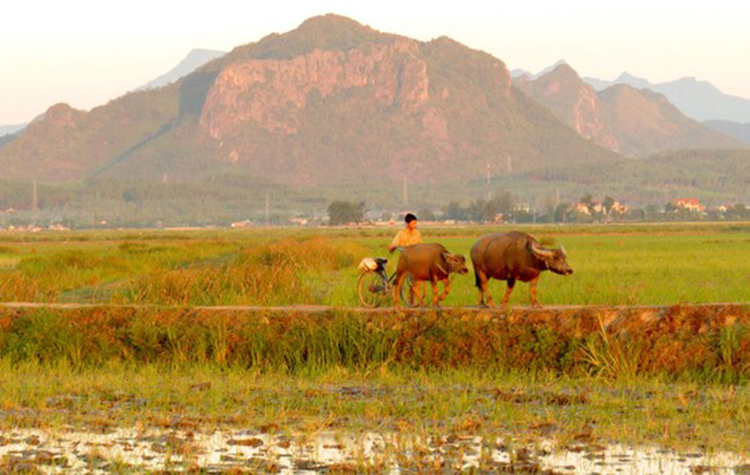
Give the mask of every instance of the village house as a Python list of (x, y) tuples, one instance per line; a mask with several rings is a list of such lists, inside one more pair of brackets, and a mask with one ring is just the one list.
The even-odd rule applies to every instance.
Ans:
[(245, 228), (253, 226), (254, 224), (252, 221), (248, 220), (244, 220), (242, 221), (234, 222), (230, 224), (231, 229), (232, 228)]
[(614, 213), (620, 214), (624, 214), (628, 212), (630, 208), (628, 206), (615, 201), (612, 206), (611, 208), (611, 212)]
[(573, 205), (573, 210), (583, 214), (590, 215), (593, 213), (625, 214), (630, 208), (626, 205), (622, 204), (617, 201), (613, 201), (611, 208), (608, 210), (605, 209), (603, 202), (596, 201), (591, 203), (591, 207), (586, 203), (577, 203)]
[(686, 209), (692, 211), (698, 212), (702, 212), (705, 210), (705, 206), (701, 205), (697, 198), (680, 198), (674, 201), (675, 207), (681, 209)]
[(300, 226), (307, 226), (309, 222), (307, 218), (299, 217), (292, 217), (294, 218), (290, 218), (289, 222), (292, 224)]
[(574, 207), (575, 211), (585, 214), (589, 215), (591, 214), (588, 205), (584, 203), (576, 203)]

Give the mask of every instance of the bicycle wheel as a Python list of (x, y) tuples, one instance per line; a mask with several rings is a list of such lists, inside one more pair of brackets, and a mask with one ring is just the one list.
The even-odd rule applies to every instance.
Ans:
[(358, 288), (359, 299), (363, 306), (370, 308), (379, 307), (388, 296), (386, 283), (380, 274), (376, 272), (367, 271), (362, 273), (359, 279)]
[(406, 307), (416, 307), (419, 302), (411, 299), (410, 290), (414, 282), (411, 275), (407, 275), (400, 290), (400, 300), (405, 303)]

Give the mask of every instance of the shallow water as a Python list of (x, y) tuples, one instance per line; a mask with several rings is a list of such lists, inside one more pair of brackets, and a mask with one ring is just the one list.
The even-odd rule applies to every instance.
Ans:
[(476, 436), (453, 436), (437, 439), (425, 439), (399, 433), (380, 434), (368, 432), (357, 435), (328, 432), (309, 434), (264, 434), (257, 431), (217, 431), (206, 433), (177, 430), (122, 428), (101, 434), (68, 430), (47, 431), (38, 429), (21, 429), (0, 434), (0, 456), (6, 468), (31, 470), (35, 468), (47, 473), (78, 472), (104, 473), (116, 469), (126, 469), (136, 471), (202, 469), (213, 473), (236, 468), (258, 471), (289, 473), (314, 473), (325, 469), (354, 470), (365, 465), (386, 473), (395, 474), (427, 469), (447, 472), (474, 467), (490, 470), (552, 470), (559, 473), (750, 473), (750, 461), (747, 456), (730, 453), (675, 452), (654, 447), (632, 447), (621, 445), (573, 445), (564, 450), (553, 450), (553, 440), (541, 440), (532, 447), (519, 446), (512, 441), (496, 440), (488, 441)]

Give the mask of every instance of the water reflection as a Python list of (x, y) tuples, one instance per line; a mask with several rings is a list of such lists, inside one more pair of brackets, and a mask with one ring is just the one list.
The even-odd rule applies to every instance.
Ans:
[(263, 472), (302, 473), (335, 469), (354, 472), (364, 467), (387, 473), (397, 473), (428, 470), (449, 472), (475, 467), (495, 471), (535, 471), (550, 470), (560, 473), (700, 473), (749, 473), (748, 457), (730, 453), (675, 452), (654, 447), (631, 447), (623, 445), (575, 445), (556, 451), (552, 440), (540, 440), (532, 446), (521, 446), (511, 440), (487, 440), (477, 436), (450, 436), (438, 438), (423, 438), (401, 433), (380, 434), (369, 432), (356, 435), (330, 432), (310, 434), (267, 434), (256, 431), (217, 431), (206, 433), (178, 430), (120, 428), (106, 433), (79, 432), (72, 430), (46, 431), (38, 429), (16, 430), (0, 434), (0, 469), (21, 470), (39, 470), (50, 473), (83, 471), (102, 472), (121, 469), (151, 471), (158, 470), (202, 469), (211, 472), (237, 468)]

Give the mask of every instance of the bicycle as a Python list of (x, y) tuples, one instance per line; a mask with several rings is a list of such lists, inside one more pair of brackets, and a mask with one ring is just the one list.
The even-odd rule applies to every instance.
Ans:
[[(387, 301), (392, 302), (393, 284), (397, 274), (395, 271), (389, 278), (385, 267), (388, 261), (386, 258), (379, 257), (377, 258), (367, 258), (363, 259), (359, 266), (363, 271), (359, 278), (358, 287), (358, 291), (359, 299), (363, 306), (370, 308), (378, 307), (382, 305)], [(413, 280), (408, 274), (400, 290), (400, 299), (409, 307), (415, 306), (414, 297), (411, 291)]]

